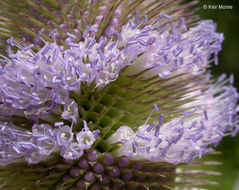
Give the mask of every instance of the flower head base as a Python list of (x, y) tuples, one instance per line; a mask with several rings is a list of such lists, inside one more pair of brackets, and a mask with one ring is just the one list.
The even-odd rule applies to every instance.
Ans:
[[(121, 188), (132, 189), (168, 189), (181, 186), (174, 177), (178, 175), (187, 175), (189, 173), (179, 174), (176, 164), (189, 163), (195, 165), (194, 159), (212, 151), (212, 145), (216, 146), (225, 135), (236, 135), (239, 130), (238, 123), (238, 94), (233, 86), (233, 76), (226, 80), (223, 74), (214, 85), (210, 75), (206, 70), (212, 62), (218, 64), (217, 57), (224, 35), (216, 32), (216, 25), (211, 20), (201, 21), (191, 27), (192, 17), (180, 18), (181, 9), (158, 12), (161, 8), (178, 5), (172, 0), (163, 2), (158, 6), (156, 2), (138, 4), (142, 1), (91, 1), (80, 3), (69, 1), (49, 1), (49, 6), (34, 1), (21, 2), (32, 11), (37, 10), (33, 17), (28, 16), (29, 12), (23, 13), (19, 6), (19, 14), (27, 16), (30, 28), (21, 28), (28, 34), (20, 43), (18, 36), (10, 37), (6, 42), (6, 55), (1, 55), (0, 78), (0, 165), (10, 168), (10, 181), (22, 179), (18, 170), (26, 166), (24, 171), (29, 175), (34, 167), (34, 179), (28, 178), (18, 187), (22, 189), (99, 189), (104, 188), (117, 189)], [(0, 188), (15, 188), (7, 179)], [(8, 1), (4, 2), (0, 0), (0, 4), (11, 10), (13, 5)], [(34, 36), (31, 30), (36, 30), (40, 25), (43, 29)], [(6, 175), (0, 173), (0, 180), (6, 180)], [(137, 12), (136, 7), (140, 8)]]

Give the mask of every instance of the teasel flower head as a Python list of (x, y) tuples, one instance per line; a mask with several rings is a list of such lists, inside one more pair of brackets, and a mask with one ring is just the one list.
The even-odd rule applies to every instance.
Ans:
[(221, 48), (224, 35), (216, 32), (216, 24), (210, 20), (198, 21), (193, 9), (196, 2), (172, 1), (119, 1), (115, 0), (83, 1), (34, 1), (14, 1), (0, 1), (2, 15), (0, 19), (1, 24), (0, 35), (8, 40), (1, 40), (2, 48), (7, 50), (1, 53), (0, 78), (0, 173), (1, 189), (9, 190), (14, 189), (95, 189), (200, 189), (200, 185), (214, 184), (214, 182), (200, 180), (199, 175), (218, 175), (214, 172), (195, 170), (198, 165), (217, 164), (217, 162), (193, 161), (205, 154), (214, 153), (213, 148), (218, 145), (224, 136), (235, 136), (238, 131), (238, 94), (233, 85), (233, 74), (228, 79), (224, 73), (216, 81), (207, 70), (211, 64), (218, 64), (217, 56)]

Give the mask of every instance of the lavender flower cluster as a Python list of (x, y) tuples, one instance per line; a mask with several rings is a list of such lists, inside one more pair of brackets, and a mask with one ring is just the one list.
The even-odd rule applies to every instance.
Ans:
[[(224, 81), (225, 75), (222, 75), (214, 86), (211, 86), (206, 92), (196, 91), (190, 95), (195, 96), (201, 95), (194, 102), (190, 102), (191, 111), (181, 113), (182, 116), (171, 120), (170, 122), (164, 122), (164, 115), (160, 114), (158, 122), (155, 122), (151, 124), (145, 123), (144, 125), (137, 127), (137, 131), (135, 133), (129, 126), (122, 126), (107, 140), (111, 144), (120, 142), (124, 145), (119, 149), (117, 149), (115, 154), (119, 156), (125, 155), (137, 160), (146, 159), (153, 161), (165, 161), (173, 164), (186, 163), (190, 163), (197, 155), (200, 159), (202, 155), (214, 151), (210, 145), (218, 146), (218, 144), (224, 136), (229, 135), (235, 136), (239, 132), (239, 127), (233, 128), (238, 125), (238, 110), (237, 102), (239, 96), (232, 84), (232, 78)], [(155, 104), (155, 109), (158, 113), (160, 110)], [(222, 86), (226, 83), (231, 83), (227, 86)], [(217, 94), (217, 98), (213, 97)], [(203, 101), (205, 105), (201, 105)]]
[[(12, 122), (1, 122), (0, 137), (0, 164), (5, 165), (24, 158), (28, 163), (36, 163), (50, 156), (54, 152), (59, 152), (62, 157), (68, 160), (79, 158), (85, 149), (89, 149), (99, 134), (98, 130), (90, 131), (85, 120), (83, 130), (75, 134), (71, 131), (73, 126), (79, 119), (77, 102), (70, 97), (70, 92), (74, 92), (79, 97), (83, 82), (89, 86), (93, 85), (94, 90), (99, 90), (116, 80), (123, 68), (130, 66), (127, 74), (131, 76), (146, 71), (141, 78), (146, 79), (158, 76), (162, 79), (165, 79), (182, 74), (189, 73), (196, 75), (204, 74), (207, 67), (213, 61), (217, 64), (217, 55), (220, 50), (224, 35), (216, 33), (216, 24), (209, 20), (198, 22), (198, 25), (187, 30), (182, 17), (177, 23), (173, 23), (168, 15), (162, 13), (156, 22), (147, 25), (147, 16), (140, 20), (137, 12), (135, 18), (124, 25), (120, 32), (113, 28), (107, 34), (112, 39), (102, 36), (97, 42), (95, 35), (97, 28), (93, 26), (87, 26), (83, 34), (83, 41), (77, 42), (77, 36), (67, 32), (69, 49), (65, 49), (56, 43), (44, 42), (45, 46), (37, 52), (33, 51), (34, 44), (26, 46), (24, 40), (19, 45), (12, 36), (8, 41), (7, 51), (8, 57), (2, 56), (2, 62), (7, 64), (0, 67), (0, 115), (2, 119), (9, 117), (18, 117), (27, 118), (34, 123), (31, 130), (24, 129), (19, 126), (15, 126)], [(122, 126), (106, 141), (110, 144), (121, 143), (122, 146), (115, 151), (115, 155), (133, 157), (132, 159), (144, 159), (166, 161), (175, 164), (192, 161), (195, 156), (200, 156), (211, 151), (210, 145), (217, 145), (223, 136), (230, 134), (234, 135), (238, 132), (237, 121), (238, 106), (237, 108), (238, 92), (232, 87), (233, 79), (227, 80), (220, 78), (217, 83), (213, 85), (209, 84), (211, 80), (209, 74), (204, 80), (203, 87), (187, 94), (182, 98), (197, 97), (192, 101), (180, 107), (185, 110), (192, 109), (188, 112), (183, 112), (182, 116), (169, 121), (164, 121), (164, 115), (160, 114), (159, 121), (151, 124), (146, 123), (133, 131), (131, 126)], [(65, 125), (58, 119), (64, 119), (71, 122), (72, 126)], [(49, 35), (52, 39), (58, 32), (54, 29)], [(155, 105), (156, 111), (160, 113), (160, 106)], [(12, 52), (12, 48), (18, 48), (17, 53)], [(189, 82), (188, 87), (192, 87), (194, 83)], [(47, 122), (39, 125), (39, 121)], [(59, 117), (54, 118), (51, 113)], [(56, 124), (54, 126), (46, 123)]]
[[(3, 85), (0, 87), (1, 101), (1, 112), (8, 114), (9, 113), (23, 117), (27, 116), (34, 121), (38, 121), (39, 117), (43, 117), (47, 120), (52, 121), (52, 118), (47, 118), (46, 114), (53, 111), (57, 114), (61, 114), (62, 119), (71, 119), (76, 123), (78, 108), (74, 100), (69, 97), (69, 91), (73, 91), (79, 93), (82, 83), (86, 82), (88, 84), (95, 82), (97, 87), (104, 87), (111, 81), (115, 80), (120, 72), (125, 66), (132, 65), (129, 75), (133, 75), (144, 70), (150, 70), (142, 77), (149, 78), (158, 75), (163, 78), (182, 73), (189, 72), (196, 74), (208, 66), (208, 59), (213, 53), (216, 54), (221, 50), (221, 43), (223, 39), (223, 35), (215, 32), (215, 24), (211, 21), (201, 21), (197, 27), (191, 29), (181, 35), (178, 29), (185, 28), (183, 19), (180, 20), (175, 28), (174, 24), (169, 28), (167, 23), (159, 28), (157, 24), (161, 21), (163, 16), (161, 16), (155, 25), (147, 25), (140, 29), (138, 28), (145, 23), (138, 21), (135, 25), (132, 21), (128, 24), (122, 27), (121, 33), (117, 32), (118, 40), (107, 42), (107, 38), (103, 37), (98, 43), (93, 37), (90, 37), (90, 32), (94, 32), (97, 30), (89, 26), (84, 33), (85, 41), (77, 43), (69, 43), (70, 48), (62, 52), (60, 47), (55, 43), (46, 42), (46, 44), (41, 50), (36, 53), (31, 50), (33, 44), (26, 46), (15, 43), (11, 37), (8, 41), (7, 50), (9, 58), (3, 57), (3, 62), (9, 63), (1, 68), (1, 73), (0, 80)], [(60, 113), (57, 109), (54, 109), (55, 105), (64, 105), (64, 111)], [(15, 55), (11, 51), (11, 46), (19, 47), (19, 51)], [(24, 110), (24, 114), (18, 112), (18, 110)], [(163, 17), (170, 19), (167, 15)], [(172, 35), (168, 32), (172, 30)]]
[(34, 124), (32, 127), (32, 131), (25, 130), (10, 123), (1, 123), (0, 127), (1, 135), (0, 133), (1, 141), (0, 145), (1, 153), (0, 151), (1, 159), (1, 165), (6, 165), (10, 163), (20, 161), (24, 159), (29, 163), (34, 164), (39, 162), (43, 160), (49, 159), (52, 153), (56, 152), (60, 152), (62, 157), (67, 160), (72, 160), (80, 158), (83, 154), (85, 149), (89, 149), (96, 139), (98, 135), (98, 131), (97, 130), (90, 132), (86, 123), (84, 120), (85, 125), (82, 131), (76, 135), (76, 142), (74, 139), (74, 133), (72, 132), (72, 128), (66, 125), (62, 126), (60, 122), (56, 123), (57, 128), (53, 128), (53, 126), (46, 124)]

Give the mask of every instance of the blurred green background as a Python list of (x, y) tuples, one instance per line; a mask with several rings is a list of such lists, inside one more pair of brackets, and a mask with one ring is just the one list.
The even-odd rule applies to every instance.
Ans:
[[(201, 0), (199, 5), (200, 9), (198, 13), (201, 19), (211, 19), (216, 22), (218, 27), (217, 31), (224, 33), (225, 39), (223, 43), (223, 50), (219, 54), (219, 66), (213, 66), (212, 69), (214, 76), (218, 76), (222, 73), (226, 73), (228, 74), (233, 73), (235, 77), (235, 85), (239, 92), (239, 0)], [(226, 137), (216, 149), (217, 150), (223, 153), (219, 155), (208, 156), (205, 159), (221, 161), (223, 165), (208, 168), (215, 169), (223, 174), (215, 179), (220, 182), (220, 185), (215, 186), (208, 188), (211, 190), (239, 190), (239, 134), (236, 138)], [(203, 5), (230, 5), (234, 7), (229, 10), (213, 9), (203, 9)]]

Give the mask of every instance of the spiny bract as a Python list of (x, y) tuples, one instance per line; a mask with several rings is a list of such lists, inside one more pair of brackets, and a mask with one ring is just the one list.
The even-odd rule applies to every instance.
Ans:
[(202, 180), (201, 175), (215, 175), (219, 173), (196, 170), (198, 165), (219, 164), (215, 162), (202, 162), (192, 161), (196, 158), (213, 151), (212, 147), (217, 145), (224, 136), (229, 135), (235, 136), (238, 131), (238, 94), (233, 85), (233, 75), (226, 79), (225, 73), (215, 81), (206, 70), (212, 62), (218, 64), (217, 56), (224, 38), (222, 34), (216, 32), (216, 24), (210, 20), (199, 21), (194, 14), (195, 1), (137, 0), (39, 0), (0, 0), (0, 23), (1, 47), (0, 84), (0, 189), (8, 190), (25, 189), (60, 189), (64, 190), (85, 189), (194, 189), (201, 185), (214, 184), (214, 182)]

